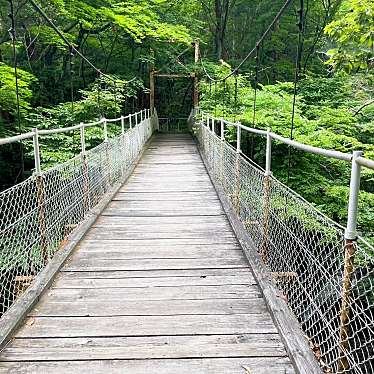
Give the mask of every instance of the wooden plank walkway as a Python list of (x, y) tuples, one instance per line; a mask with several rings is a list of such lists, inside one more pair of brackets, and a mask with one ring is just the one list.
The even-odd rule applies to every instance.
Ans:
[(87, 234), (57, 277), (51, 289), (47, 291), (10, 343), (0, 355), (0, 373), (42, 373), (195, 374), (282, 374), (295, 372), (288, 357), (244, 255), (233, 232), (193, 141), (189, 135), (158, 135), (153, 141), (130, 178)]

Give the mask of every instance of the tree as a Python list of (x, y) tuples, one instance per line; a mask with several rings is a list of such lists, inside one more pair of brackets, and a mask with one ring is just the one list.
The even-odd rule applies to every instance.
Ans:
[(363, 71), (372, 69), (374, 65), (374, 3), (370, 0), (345, 0), (342, 5), (339, 18), (328, 24), (325, 28), (326, 34), (330, 37), (334, 47), (327, 52), (330, 57), (327, 63), (331, 65), (335, 70), (343, 70), (348, 73), (352, 71)]

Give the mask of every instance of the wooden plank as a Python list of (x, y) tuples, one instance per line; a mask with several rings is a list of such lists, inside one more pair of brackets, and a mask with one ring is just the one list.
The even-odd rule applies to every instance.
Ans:
[[(174, 239), (176, 240), (170, 239), (161, 241), (159, 240), (152, 246), (152, 240), (120, 240), (108, 240), (103, 243), (101, 240), (89, 240), (81, 242), (77, 248), (80, 248), (76, 252), (83, 253), (87, 252), (91, 253), (100, 252), (104, 254), (107, 252), (118, 251), (129, 253), (133, 253), (141, 255), (146, 253), (148, 251), (153, 251), (156, 253), (165, 253), (169, 252), (174, 254), (174, 257), (181, 257), (179, 253), (187, 252), (208, 253), (207, 251), (242, 251), (239, 245), (233, 241), (230, 243), (221, 243), (205, 244), (185, 243), (188, 240)], [(177, 243), (182, 241), (184, 242), (184, 243)]]
[(248, 267), (247, 263), (241, 258), (208, 258), (206, 259), (125, 259), (96, 259), (93, 261), (81, 259), (67, 263), (64, 268), (71, 271), (81, 271), (83, 268), (86, 271), (93, 271), (108, 270), (112, 271), (121, 270), (146, 270), (169, 269), (197, 269), (213, 267), (216, 268)]
[(265, 336), (256, 334), (234, 334), (236, 335), (184, 336), (129, 337), (92, 338), (26, 339), (16, 339), (0, 354), (0, 361), (34, 361), (75, 360), (146, 359), (174, 358), (215, 357), (286, 357), (286, 352), (277, 334), (269, 334)]
[(157, 286), (159, 287), (164, 286), (172, 287), (181, 286), (188, 286), (203, 285), (207, 286), (218, 285), (252, 285), (256, 284), (254, 278), (248, 274), (244, 274), (233, 276), (206, 276), (185, 277), (181, 276), (175, 277), (166, 277), (132, 278), (110, 278), (110, 274), (108, 274), (108, 278), (67, 278), (66, 276), (58, 277), (53, 287), (54, 288), (93, 288), (97, 289), (102, 288), (148, 287)]
[(231, 230), (223, 229), (207, 230), (203, 227), (195, 232), (179, 225), (178, 229), (170, 230), (160, 227), (160, 231), (156, 231), (148, 226), (144, 226), (149, 229), (144, 229), (143, 232), (132, 227), (117, 226), (113, 227), (107, 227), (103, 229), (103, 227), (95, 227), (90, 230), (86, 237), (88, 239), (95, 239), (99, 240), (128, 238), (135, 239), (151, 239), (176, 238), (174, 239), (183, 238), (191, 238), (208, 237), (216, 235), (220, 235), (221, 240), (230, 239), (236, 239)]
[(282, 357), (258, 357), (246, 358), (219, 358), (193, 359), (127, 360), (68, 361), (28, 362), (12, 362), (2, 363), (0, 373), (34, 374), (47, 373), (61, 374), (72, 373), (80, 373), (101, 374), (105, 373), (116, 374), (122, 374), (126, 373), (133, 374), (159, 373), (166, 374), (248, 374), (294, 374), (295, 372), (288, 358)]
[(165, 270), (154, 270), (122, 271), (103, 271), (89, 272), (85, 271), (79, 272), (71, 272), (64, 269), (61, 269), (60, 277), (72, 279), (78, 278), (93, 279), (115, 279), (138, 278), (158, 278), (161, 280), (164, 278), (177, 278), (181, 277), (188, 278), (205, 278), (218, 276), (233, 277), (245, 275), (249, 277), (253, 275), (248, 267), (242, 268), (213, 268), (191, 269)]
[[(162, 169), (162, 172), (170, 172), (170, 173), (183, 171), (187, 173), (192, 172), (204, 172), (205, 168), (201, 165), (197, 164), (164, 164), (163, 163), (162, 168), (157, 168), (158, 170)], [(139, 163), (136, 170), (140, 173), (144, 173), (149, 171), (154, 172), (155, 172), (155, 166), (152, 164), (146, 163), (142, 163), (144, 164)]]
[(109, 204), (108, 209), (135, 210), (172, 210), (179, 211), (181, 210), (186, 211), (187, 209), (204, 210), (209, 210), (218, 211), (222, 212), (222, 208), (220, 203), (216, 201), (201, 202), (195, 201), (161, 201), (163, 202), (155, 201), (131, 201), (123, 202), (117, 201), (113, 201)]
[(172, 217), (121, 217), (121, 218), (110, 216), (100, 216), (96, 222), (96, 226), (108, 224), (112, 225), (112, 224), (121, 226), (124, 225), (129, 226), (150, 225), (154, 227), (159, 224), (162, 225), (171, 224), (178, 225), (184, 225), (190, 227), (191, 224), (210, 225), (224, 225), (231, 228), (231, 227), (225, 215), (219, 216), (194, 216)]
[(47, 300), (40, 303), (28, 316), (48, 317), (89, 316), (154, 316), (177, 315), (183, 316), (188, 315), (211, 315), (267, 313), (266, 307), (264, 302), (261, 298), (243, 299), (236, 299), (231, 299), (188, 300), (147, 300), (135, 301), (121, 300), (111, 301), (109, 305), (105, 305), (99, 300), (90, 302), (84, 301), (68, 301), (64, 302), (58, 301), (54, 302)]
[[(215, 237), (201, 237), (197, 238), (180, 238), (146, 239), (133, 239), (129, 238), (113, 239), (103, 241), (103, 245), (112, 247), (119, 246), (124, 248), (132, 246), (136, 247), (143, 246), (152, 246), (152, 242), (156, 246), (172, 247), (174, 245), (183, 245), (187, 246), (198, 245), (215, 245), (220, 244), (224, 245), (237, 246), (238, 244), (236, 239), (231, 239)], [(85, 239), (81, 244), (81, 246), (89, 245), (97, 243), (97, 240), (93, 239)]]
[(144, 216), (148, 217), (169, 216), (208, 216), (206, 215), (214, 216), (223, 215), (223, 211), (221, 207), (187, 207), (187, 206), (182, 209), (178, 207), (162, 206), (162, 204), (158, 206), (131, 207), (122, 207), (111, 204), (106, 210), (104, 215), (112, 215), (133, 217), (140, 217)]
[(73, 260), (87, 259), (89, 260), (96, 261), (96, 259), (119, 259), (123, 260), (128, 259), (158, 259), (162, 258), (175, 259), (183, 259), (187, 258), (196, 259), (201, 259), (214, 257), (218, 258), (222, 257), (235, 258), (240, 258), (247, 262), (241, 249), (216, 250), (211, 248), (203, 250), (183, 250), (182, 246), (179, 251), (173, 249), (169, 249), (150, 247), (142, 247), (125, 249), (119, 248), (117, 250), (106, 247), (101, 243), (100, 245), (95, 247), (95, 250), (87, 249), (86, 251), (78, 250), (73, 256)]
[(126, 220), (126, 217), (121, 218), (109, 217), (104, 217), (107, 219), (100, 220), (95, 226), (95, 228), (100, 228), (106, 230), (114, 229), (114, 228), (122, 230), (128, 230), (132, 232), (139, 232), (141, 231), (146, 232), (152, 230), (162, 232), (173, 231), (184, 232), (184, 231), (201, 233), (210, 231), (212, 232), (222, 230), (226, 232), (233, 232), (227, 221), (221, 216), (218, 217), (214, 216), (202, 216), (202, 220), (198, 219), (201, 217), (192, 216), (195, 220), (190, 219), (188, 223), (184, 221), (190, 217), (183, 217), (178, 217), (174, 221), (174, 217), (161, 217), (161, 219), (149, 217), (142, 218), (138, 217), (136, 224), (129, 225), (128, 222), (134, 223), (132, 218)]
[(88, 302), (100, 300), (109, 307), (109, 303), (120, 300), (136, 301), (143, 300), (193, 300), (216, 299), (257, 298), (261, 296), (259, 288), (254, 285), (231, 285), (211, 286), (201, 286), (203, 285), (170, 287), (165, 286), (122, 288), (107, 288), (105, 292), (101, 289), (72, 289), (56, 288), (50, 289), (46, 296), (46, 300), (57, 302), (64, 302), (68, 301), (73, 302), (77, 300)]
[(28, 338), (59, 337), (91, 337), (124, 336), (187, 335), (198, 335), (235, 334), (239, 333), (252, 334), (259, 334), (278, 333), (269, 314), (237, 314), (235, 315), (186, 315), (182, 318), (179, 316), (124, 316), (102, 317), (30, 317), (17, 333), (15, 337)]

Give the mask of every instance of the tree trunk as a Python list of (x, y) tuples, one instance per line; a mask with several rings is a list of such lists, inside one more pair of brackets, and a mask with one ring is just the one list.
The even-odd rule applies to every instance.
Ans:
[(215, 16), (216, 20), (215, 35), (214, 37), (215, 41), (215, 50), (218, 61), (223, 58), (224, 44), (225, 35), (226, 31), (230, 0), (215, 0)]

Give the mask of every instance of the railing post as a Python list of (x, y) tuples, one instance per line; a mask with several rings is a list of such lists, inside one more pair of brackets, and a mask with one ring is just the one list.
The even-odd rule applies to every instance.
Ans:
[(266, 155), (266, 161), (264, 177), (264, 213), (263, 220), (264, 218), (263, 227), (263, 241), (261, 251), (261, 256), (265, 264), (267, 262), (267, 258), (269, 249), (269, 242), (270, 220), (270, 194), (271, 174), (272, 176), (271, 169), (272, 143), (272, 139), (270, 129), (267, 130)]
[(121, 119), (121, 132), (122, 136), (124, 135), (125, 131), (125, 124), (124, 117), (122, 114)]
[(342, 297), (340, 315), (340, 325), (339, 334), (340, 346), (339, 371), (349, 371), (350, 369), (346, 353), (349, 347), (349, 332), (350, 328), (349, 324), (350, 320), (350, 298), (352, 291), (352, 276), (354, 272), (354, 257), (356, 252), (357, 240), (357, 225), (358, 207), (361, 173), (361, 165), (356, 161), (358, 157), (362, 157), (363, 151), (354, 151), (352, 159), (351, 174), (349, 196), (348, 213), (347, 224), (345, 232), (344, 259), (344, 272), (342, 282)]
[(109, 146), (108, 136), (107, 119), (105, 118), (101, 119), (103, 120), (104, 138), (106, 154), (106, 166), (105, 170), (108, 170), (107, 175), (108, 173), (108, 183), (109, 187), (111, 185), (112, 177), (112, 172), (110, 163)]
[(90, 208), (89, 186), (89, 178), (88, 167), (86, 151), (85, 140), (85, 127), (83, 123), (80, 123), (80, 129), (81, 149), (81, 153), (83, 177), (83, 194), (84, 212), (88, 212)]
[(38, 214), (38, 221), (40, 236), (40, 250), (41, 256), (44, 262), (47, 263), (48, 259), (46, 219), (45, 202), (45, 193), (43, 176), (41, 172), (40, 152), (39, 141), (38, 128), (33, 129), (34, 134), (33, 139), (34, 157), (35, 163), (36, 185), (37, 202)]
[(224, 172), (223, 174), (224, 168), (224, 144), (225, 140), (224, 129), (224, 123), (223, 119), (220, 119), (220, 137), (221, 141), (220, 152), (220, 161), (221, 165), (220, 170), (220, 177), (223, 188), (225, 188), (224, 177)]
[(104, 137), (104, 142), (108, 142), (108, 137), (107, 122), (106, 118), (104, 118), (102, 119), (103, 123)]
[(130, 114), (129, 117), (129, 126), (131, 130), (132, 128), (132, 114)]
[(237, 139), (236, 154), (235, 179), (235, 183), (234, 206), (236, 211), (239, 216), (240, 212), (240, 164), (241, 142), (241, 124), (237, 122)]

